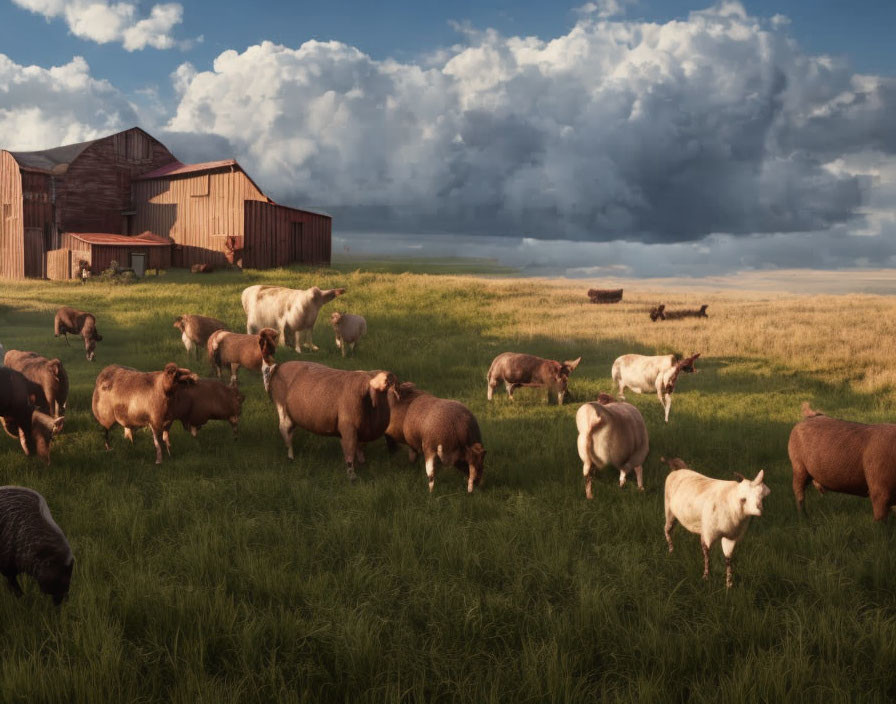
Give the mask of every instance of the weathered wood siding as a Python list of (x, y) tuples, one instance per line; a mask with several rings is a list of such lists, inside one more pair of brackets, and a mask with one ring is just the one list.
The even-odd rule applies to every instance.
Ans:
[(328, 216), (264, 202), (246, 202), (245, 207), (245, 221), (244, 266), (252, 268), (268, 268), (298, 263), (320, 265), (329, 265), (331, 257), (331, 241), (332, 219)]
[(249, 201), (264, 201), (266, 197), (241, 170), (226, 168), (220, 170), (148, 180), (138, 180), (133, 183), (134, 202), (138, 213), (134, 220), (135, 232), (149, 231), (159, 235), (171, 237), (176, 242), (174, 266), (186, 267), (202, 263), (221, 265), (227, 264), (223, 254), (225, 238), (230, 235), (242, 238), (244, 231), (244, 202)]
[(91, 274), (99, 274), (110, 266), (111, 262), (115, 260), (120, 268), (130, 268), (130, 253), (146, 253), (146, 268), (159, 269), (169, 269), (172, 265), (172, 246), (147, 246), (140, 244), (130, 245), (105, 245), (89, 244), (76, 239), (75, 233), (64, 233), (62, 237), (63, 247), (72, 250), (71, 261), (72, 268), (76, 270), (80, 260), (84, 259), (90, 263)]
[(57, 227), (59, 232), (102, 232), (126, 234), (126, 219), (122, 212), (132, 209), (131, 181), (134, 177), (177, 160), (165, 146), (141, 130), (135, 128), (99, 140), (85, 149), (69, 166), (64, 175), (56, 178), (56, 203)]
[(0, 276), (10, 278), (24, 278), (24, 233), (22, 183), (19, 165), (8, 151), (0, 151)]
[(47, 278), (54, 280), (67, 280), (72, 278), (72, 253), (70, 249), (64, 248), (47, 251), (46, 255), (47, 269)]

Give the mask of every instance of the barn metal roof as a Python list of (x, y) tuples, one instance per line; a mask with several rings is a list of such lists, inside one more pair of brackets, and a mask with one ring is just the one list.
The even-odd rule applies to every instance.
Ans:
[(109, 233), (67, 233), (72, 237), (87, 244), (106, 246), (170, 246), (174, 243), (172, 241), (159, 235), (147, 231), (139, 235), (132, 236)]
[(142, 175), (135, 178), (135, 180), (146, 180), (180, 175), (214, 170), (222, 168), (236, 167), (242, 171), (242, 169), (234, 159), (223, 160), (192, 164), (184, 164), (178, 161), (173, 162)]
[(20, 167), (39, 170), (57, 174), (62, 174), (66, 172), (69, 165), (89, 147), (100, 140), (92, 140), (84, 142), (44, 150), (28, 152), (10, 152)]

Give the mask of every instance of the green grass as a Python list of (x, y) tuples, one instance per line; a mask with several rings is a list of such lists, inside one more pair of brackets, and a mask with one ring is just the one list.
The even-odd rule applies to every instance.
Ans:
[[(551, 334), (552, 321), (523, 335), (510, 316), (494, 317), (491, 306), (511, 295), (550, 304), (552, 294), (525, 280), (508, 289), (480, 280), (330, 269), (164, 276), (129, 286), (36, 282), (0, 283), (0, 339), (7, 349), (27, 349), (63, 359), (72, 382), (67, 421), (48, 468), (22, 454), (15, 440), (0, 436), (0, 482), (32, 487), (44, 495), (77, 556), (70, 599), (59, 611), (24, 577), (24, 599), (0, 592), (0, 701), (197, 702), (344, 701), (586, 702), (891, 701), (896, 695), (896, 535), (892, 525), (874, 524), (868, 500), (809, 492), (810, 521), (796, 520), (785, 444), (800, 401), (808, 397), (855, 419), (885, 420), (893, 394), (862, 394), (849, 385), (814, 379), (782, 360), (732, 356), (704, 359), (702, 373), (681, 382), (667, 426), (654, 396), (633, 397), (652, 433), (643, 493), (616, 487), (616, 473), (606, 469), (597, 480), (595, 501), (585, 501), (573, 419), (578, 404), (609, 388), (610, 363), (621, 352), (655, 350), (636, 340), (645, 321), (633, 311), (625, 339), (603, 336), (599, 324), (575, 337)], [(454, 469), (437, 469), (435, 493), (429, 496), (422, 467), (374, 442), (356, 485), (346, 481), (338, 440), (296, 433), (296, 462), (287, 462), (274, 411), (256, 373), (240, 372), (246, 400), (237, 443), (225, 423), (210, 423), (194, 440), (177, 426), (172, 432), (173, 455), (157, 468), (149, 433), (139, 432), (132, 448), (117, 428), (108, 454), (89, 408), (95, 375), (109, 362), (156, 370), (169, 360), (189, 363), (172, 320), (184, 311), (215, 315), (239, 330), (245, 321), (238, 297), (243, 287), (258, 282), (348, 287), (348, 294), (330, 307), (365, 314), (370, 331), (354, 358), (341, 359), (322, 315), (314, 335), (321, 348), (311, 359), (344, 368), (388, 368), (423, 388), (467, 403), (480, 420), (487, 452), (484, 486), (468, 497), (463, 476)], [(697, 538), (679, 529), (673, 555), (664, 546), (661, 455), (683, 456), (698, 470), (721, 478), (765, 468), (772, 494), (735, 554), (735, 588), (725, 590), (723, 560), (715, 547), (710, 582), (701, 581), (702, 561)], [(546, 406), (542, 394), (522, 388), (514, 405), (502, 396), (485, 402), (485, 372), (495, 353), (510, 349), (559, 358), (583, 356), (566, 406)], [(53, 313), (63, 303), (94, 311), (103, 336), (94, 365), (85, 361), (82, 347), (52, 338)], [(625, 308), (583, 305), (581, 315), (620, 316)], [(292, 350), (277, 350), (280, 361), (298, 357)], [(208, 375), (205, 361), (190, 366)]]

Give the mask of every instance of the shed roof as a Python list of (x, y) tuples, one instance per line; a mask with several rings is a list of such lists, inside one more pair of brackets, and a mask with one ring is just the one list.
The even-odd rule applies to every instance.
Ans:
[(222, 168), (236, 167), (242, 171), (242, 167), (233, 159), (215, 161), (192, 164), (184, 164), (179, 161), (175, 161), (144, 174), (137, 176), (135, 180), (145, 180), (168, 177), (214, 170)]
[(45, 150), (26, 152), (10, 152), (20, 167), (60, 174), (65, 173), (69, 165), (89, 147), (100, 140), (91, 140), (85, 142), (57, 147)]
[(170, 246), (174, 243), (166, 238), (148, 231), (138, 235), (132, 236), (109, 233), (68, 233), (71, 237), (87, 244), (107, 246)]

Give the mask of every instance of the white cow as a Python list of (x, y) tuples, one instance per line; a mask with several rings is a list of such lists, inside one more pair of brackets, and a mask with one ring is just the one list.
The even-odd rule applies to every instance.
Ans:
[(593, 499), (592, 487), (593, 469), (613, 465), (620, 471), (619, 486), (625, 486), (627, 473), (634, 470), (639, 490), (643, 490), (643, 463), (649, 451), (648, 434), (643, 418), (638, 410), (632, 404), (611, 401), (602, 394), (601, 401), (583, 404), (577, 411), (576, 422), (578, 433), (577, 448), (583, 464), (586, 498)]
[(726, 563), (726, 586), (730, 588), (733, 584), (732, 555), (735, 545), (744, 536), (752, 516), (762, 516), (762, 500), (770, 493), (770, 489), (763, 483), (764, 471), (760, 471), (752, 481), (741, 476), (740, 481), (728, 481), (709, 478), (689, 469), (676, 469), (668, 475), (665, 484), (665, 536), (671, 553), (673, 549), (671, 532), (677, 520), (689, 531), (700, 535), (704, 561), (703, 579), (709, 579), (709, 550), (716, 541), (720, 539)]
[(673, 355), (648, 356), (633, 354), (623, 355), (616, 359), (612, 367), (612, 378), (618, 389), (619, 398), (625, 400), (624, 391), (626, 387), (639, 394), (654, 389), (665, 412), (665, 422), (668, 422), (672, 394), (678, 377), (681, 372), (690, 373), (698, 372), (692, 365), (701, 354), (697, 353), (680, 361)]
[(315, 286), (306, 290), (299, 290), (273, 286), (255, 285), (247, 288), (242, 292), (241, 301), (247, 316), (247, 334), (257, 334), (262, 328), (276, 328), (280, 334), (279, 343), (286, 347), (288, 334), (294, 333), (294, 344), (296, 352), (301, 353), (303, 345), (313, 352), (319, 349), (312, 341), (313, 328), (321, 307), (346, 291), (344, 288), (323, 290)]

